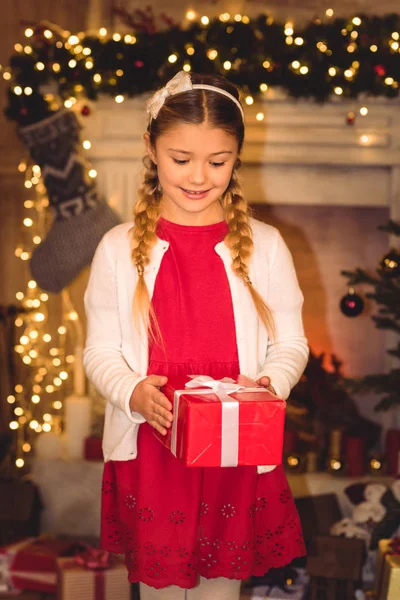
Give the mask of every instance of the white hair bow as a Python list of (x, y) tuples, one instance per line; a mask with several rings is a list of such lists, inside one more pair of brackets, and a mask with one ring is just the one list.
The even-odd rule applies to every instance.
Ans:
[(170, 96), (193, 89), (193, 85), (189, 74), (184, 71), (180, 71), (162, 88), (156, 92), (154, 94), (146, 103), (146, 109), (153, 119), (157, 118), (158, 114), (166, 99)]

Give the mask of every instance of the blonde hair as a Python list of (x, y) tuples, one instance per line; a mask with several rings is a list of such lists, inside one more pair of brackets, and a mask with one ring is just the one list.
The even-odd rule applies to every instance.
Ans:
[[(162, 193), (159, 186), (157, 167), (147, 155), (143, 160), (144, 168), (142, 183), (138, 191), (138, 198), (134, 208), (134, 227), (132, 231), (131, 257), (138, 274), (138, 280), (135, 290), (133, 302), (133, 317), (137, 328), (141, 318), (149, 333), (150, 339), (162, 341), (156, 318), (144, 277), (145, 268), (149, 264), (152, 249), (157, 242), (156, 228), (160, 213), (160, 204)], [(236, 138), (238, 145), (238, 154), (240, 154), (244, 137), (244, 124), (239, 109), (232, 100), (216, 92), (202, 89), (184, 92), (169, 96), (165, 101), (156, 119), (152, 119), (147, 128), (151, 145), (155, 149), (156, 138), (178, 123), (200, 124), (206, 122), (212, 126), (222, 129)], [(251, 257), (254, 250), (253, 236), (249, 220), (249, 207), (242, 193), (238, 172), (241, 162), (237, 159), (229, 184), (221, 198), (221, 202), (229, 231), (225, 238), (225, 242), (231, 253), (233, 272), (241, 279), (248, 289), (259, 317), (271, 338), (275, 338), (275, 328), (273, 316), (267, 305), (250, 280), (249, 273)], [(200, 75), (191, 73), (192, 83), (205, 83), (225, 90), (238, 99), (240, 98), (238, 88), (223, 78), (215, 75)]]

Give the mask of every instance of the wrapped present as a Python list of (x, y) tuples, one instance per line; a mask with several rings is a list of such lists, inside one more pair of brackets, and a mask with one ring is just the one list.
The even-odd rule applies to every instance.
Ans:
[(162, 389), (173, 405), (173, 423), (166, 436), (154, 431), (155, 435), (167, 448), (187, 466), (212, 467), (232, 467), (240, 465), (276, 465), (282, 462), (283, 435), (286, 403), (262, 387), (241, 376), (237, 382), (228, 378), (216, 380), (206, 376), (199, 376), (191, 379), (171, 377)]
[(127, 570), (122, 557), (111, 556), (107, 551), (88, 548), (87, 552), (80, 554), (73, 558), (61, 558), (57, 559), (59, 574), (58, 600), (131, 600), (131, 585), (128, 579)]
[(394, 538), (392, 539), (384, 539), (380, 540), (378, 545), (377, 562), (376, 591), (376, 596), (377, 600), (398, 600), (400, 597), (400, 538)]
[(56, 560), (58, 556), (74, 555), (78, 550), (82, 550), (83, 545), (74, 541), (43, 536), (39, 538), (28, 538), (7, 546), (0, 548), (0, 579), (7, 590), (28, 590), (53, 593), (57, 592), (57, 565)]
[(303, 600), (306, 596), (307, 589), (308, 587), (309, 577), (304, 569), (296, 569), (296, 575), (295, 582), (289, 585), (285, 585), (284, 587), (275, 585), (257, 585), (244, 590), (241, 596), (241, 600)]
[(12, 543), (23, 538), (31, 537), (39, 535), (40, 525), (40, 514), (42, 505), (38, 489), (35, 485), (30, 482), (15, 480), (8, 481), (0, 481), (0, 546)]

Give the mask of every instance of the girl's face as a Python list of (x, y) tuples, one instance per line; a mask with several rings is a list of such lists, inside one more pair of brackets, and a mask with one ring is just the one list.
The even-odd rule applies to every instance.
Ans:
[(223, 210), (219, 200), (229, 185), (234, 165), (238, 155), (238, 145), (236, 139), (223, 130), (205, 125), (180, 124), (170, 129), (157, 139), (155, 149), (150, 146), (149, 134), (145, 133), (145, 141), (149, 157), (157, 164), (158, 176), (163, 192), (161, 203), (161, 215), (171, 221), (185, 225), (204, 225), (220, 222), (223, 218)]

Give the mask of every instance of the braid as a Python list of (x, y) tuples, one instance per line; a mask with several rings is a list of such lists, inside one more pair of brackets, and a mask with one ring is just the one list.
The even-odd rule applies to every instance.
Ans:
[(249, 276), (249, 271), (250, 261), (254, 248), (252, 231), (249, 222), (249, 207), (243, 196), (237, 170), (240, 166), (241, 162), (237, 159), (232, 175), (230, 183), (222, 198), (222, 202), (229, 231), (225, 239), (225, 243), (231, 252), (232, 262), (232, 268), (235, 274), (242, 279), (248, 288), (253, 300), (255, 307), (260, 318), (266, 328), (269, 335), (273, 338), (275, 337), (275, 329), (274, 320), (271, 312), (261, 296), (253, 286)]
[(158, 334), (158, 325), (152, 308), (149, 293), (144, 278), (145, 267), (149, 264), (151, 251), (157, 242), (156, 229), (160, 211), (160, 205), (161, 193), (158, 186), (158, 178), (156, 166), (147, 155), (143, 160), (144, 168), (143, 180), (138, 192), (138, 198), (134, 208), (134, 224), (131, 248), (131, 257), (138, 274), (138, 280), (133, 299), (133, 315), (135, 323), (138, 327), (140, 315), (144, 322), (150, 329), (150, 336), (155, 339), (154, 329)]

